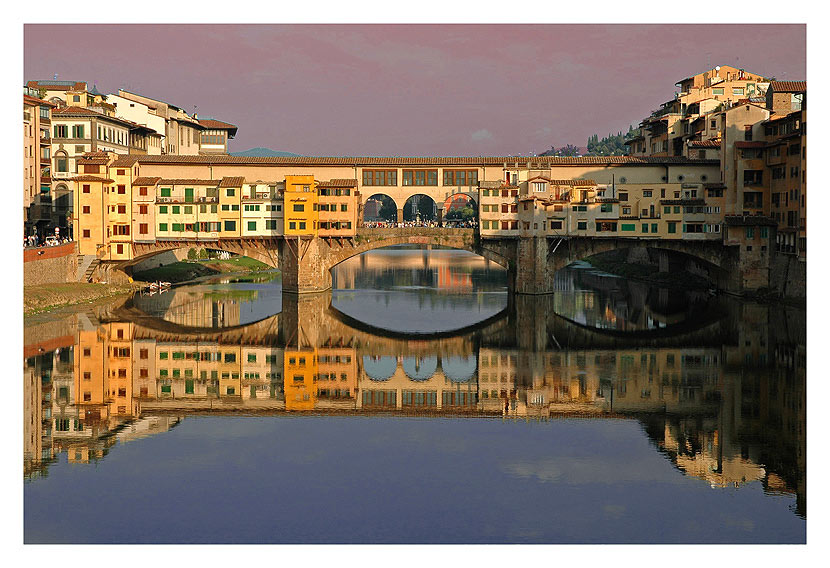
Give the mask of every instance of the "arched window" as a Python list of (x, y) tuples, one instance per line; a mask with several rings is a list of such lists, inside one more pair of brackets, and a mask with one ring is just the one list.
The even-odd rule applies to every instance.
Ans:
[(67, 153), (63, 150), (60, 150), (55, 153), (54, 157), (55, 161), (55, 172), (62, 173), (69, 173), (69, 162)]

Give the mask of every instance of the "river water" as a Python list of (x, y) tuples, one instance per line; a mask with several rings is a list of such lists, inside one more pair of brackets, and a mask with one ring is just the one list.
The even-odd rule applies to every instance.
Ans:
[(804, 543), (806, 539), (806, 317), (801, 309), (747, 303), (705, 292), (670, 291), (608, 275), (579, 263), (558, 272), (555, 295), (509, 297), (503, 269), (465, 251), (389, 248), (354, 257), (335, 268), (333, 292), (319, 295), (282, 295), (278, 272), (246, 278), (224, 278), (103, 306), (27, 330), (24, 358), (24, 535), (26, 543)]

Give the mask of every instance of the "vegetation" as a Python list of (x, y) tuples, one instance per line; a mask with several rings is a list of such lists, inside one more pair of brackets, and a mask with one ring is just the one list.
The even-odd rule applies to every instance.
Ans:
[(81, 304), (88, 304), (98, 300), (109, 298), (133, 292), (137, 285), (123, 284), (94, 284), (77, 282), (36, 285), (24, 287), (24, 315), (28, 316), (66, 306)]
[[(256, 272), (272, 270), (271, 267), (259, 261), (246, 257), (233, 257), (227, 260), (209, 259), (191, 260), (179, 262), (136, 273), (132, 276), (135, 280), (149, 282), (162, 281), (176, 283), (224, 273), (249, 272)], [(188, 258), (196, 258), (191, 256), (189, 251)], [(191, 249), (195, 254), (195, 249)]]
[(470, 220), (475, 218), (476, 214), (475, 210), (471, 206), (467, 206), (462, 208), (454, 208), (449, 210), (446, 215), (444, 219), (451, 220), (461, 220), (465, 221)]
[(578, 147), (568, 144), (560, 148), (556, 148), (552, 146), (551, 149), (540, 154), (540, 156), (546, 156), (569, 157), (579, 156), (583, 153), (581, 151)]
[(599, 140), (597, 133), (588, 138), (587, 146), (588, 150), (588, 155), (601, 156), (610, 156), (627, 155), (628, 149), (624, 143), (626, 139), (634, 135), (636, 131), (631, 125), (626, 135), (621, 131), (616, 134), (611, 134)]

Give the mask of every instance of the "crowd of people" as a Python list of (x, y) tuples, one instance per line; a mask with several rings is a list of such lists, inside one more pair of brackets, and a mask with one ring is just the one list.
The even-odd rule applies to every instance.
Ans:
[(42, 237), (35, 235), (30, 235), (24, 238), (24, 248), (40, 247), (47, 246), (56, 246), (72, 242), (72, 239), (65, 237), (61, 238), (53, 235)]
[(392, 221), (378, 220), (380, 221), (363, 221), (363, 228), (412, 228), (416, 227), (431, 228), (475, 228), (479, 225), (476, 220), (453, 220), (441, 222), (429, 220), (396, 222)]

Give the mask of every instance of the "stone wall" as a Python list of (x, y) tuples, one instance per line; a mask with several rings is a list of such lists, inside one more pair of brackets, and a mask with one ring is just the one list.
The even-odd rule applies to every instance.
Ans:
[(76, 242), (58, 246), (24, 250), (24, 286), (54, 283), (76, 282), (78, 266), (78, 256)]
[(806, 262), (793, 255), (777, 253), (772, 255), (770, 270), (770, 288), (778, 293), (782, 297), (799, 300), (806, 299), (807, 275)]

